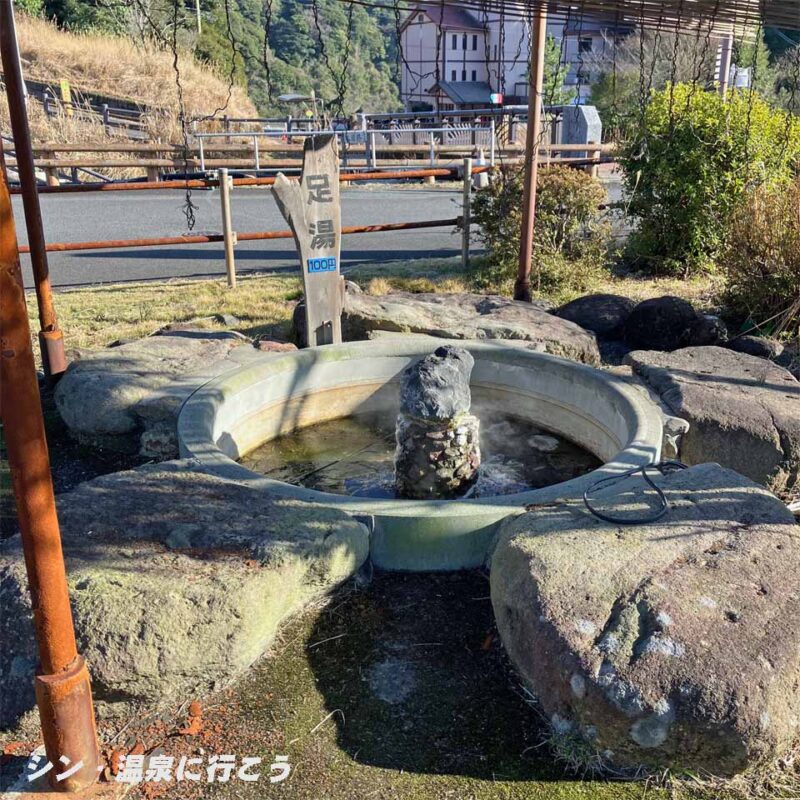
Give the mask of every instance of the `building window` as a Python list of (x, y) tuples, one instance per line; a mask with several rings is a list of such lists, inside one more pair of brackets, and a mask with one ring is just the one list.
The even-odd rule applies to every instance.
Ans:
[(472, 70), (471, 74), (471, 78), (472, 82), (476, 82), (477, 78), (477, 75), (476, 70)]
[(452, 70), (451, 73), (451, 81), (455, 82), (457, 79), (457, 74), (456, 70)]
[(593, 42), (591, 37), (584, 37), (579, 40), (579, 54), (591, 53), (593, 49)]
[(463, 46), (462, 48), (465, 52), (467, 49), (467, 35), (465, 32), (462, 37), (462, 44)]
[(462, 81), (466, 81), (466, 69), (462, 70), (461, 79)]
[(457, 35), (453, 33), (452, 38), (452, 50), (455, 51), (458, 49), (458, 42)]
[(478, 36), (473, 34), (472, 39), (472, 49), (473, 51), (477, 51), (478, 45)]

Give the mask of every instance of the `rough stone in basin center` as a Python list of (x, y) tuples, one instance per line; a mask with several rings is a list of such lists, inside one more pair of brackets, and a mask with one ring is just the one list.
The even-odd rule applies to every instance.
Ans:
[(448, 345), (410, 365), (403, 373), (400, 394), (400, 411), (396, 425), (395, 483), (398, 496), (413, 499), (444, 499), (463, 496), (477, 480), (480, 457), (478, 419), (469, 413), (471, 402), (469, 381), (474, 362), (472, 355), (464, 349)]

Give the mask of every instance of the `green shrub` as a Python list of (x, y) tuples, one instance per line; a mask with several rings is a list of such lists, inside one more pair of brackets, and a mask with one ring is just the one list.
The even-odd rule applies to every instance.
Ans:
[(631, 214), (639, 219), (638, 229), (630, 236), (628, 252), (634, 265), (659, 274), (685, 275), (709, 268), (726, 244), (730, 214), (749, 186), (772, 185), (790, 179), (800, 150), (800, 123), (771, 107), (754, 92), (730, 91), (726, 102), (717, 94), (681, 84), (653, 93), (645, 111), (643, 130), (621, 149), (620, 157)]
[[(607, 195), (599, 182), (586, 173), (565, 167), (540, 168), (537, 186), (537, 208), (533, 250), (532, 289), (539, 293), (563, 290), (586, 291), (597, 277), (607, 258), (610, 230), (598, 208)], [(479, 237), (487, 249), (486, 265), (477, 277), (478, 284), (500, 286), (508, 291), (515, 278), (518, 265), (524, 169), (516, 168), (503, 171), (495, 175), (487, 188), (481, 189), (473, 196), (472, 219), (479, 227)]]
[(795, 182), (788, 186), (772, 187), (762, 186), (749, 191), (732, 213), (728, 245), (722, 261), (726, 282), (724, 302), (745, 323), (745, 327), (760, 327), (764, 332), (773, 334), (788, 331), (797, 334), (800, 323), (800, 185)]

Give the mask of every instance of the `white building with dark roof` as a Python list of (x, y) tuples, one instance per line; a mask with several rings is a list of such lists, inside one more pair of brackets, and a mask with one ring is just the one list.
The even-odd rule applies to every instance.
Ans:
[(520, 88), (525, 95), (528, 54), (528, 26), (524, 20), (506, 19), (502, 25), (498, 14), (490, 12), (484, 15), (447, 5), (419, 4), (401, 26), (401, 43), (403, 55), (403, 67), (401, 79), (401, 95), (407, 110), (425, 110), (435, 108), (438, 100), (441, 111), (459, 108), (485, 108), (491, 105), (490, 94), (495, 93), (515, 95)]
[[(492, 94), (503, 94), (503, 105), (527, 103), (530, 25), (522, 15), (502, 15), (496, 12), (477, 12), (449, 5), (421, 3), (408, 16), (401, 27), (402, 66), (401, 97), (407, 111), (486, 108), (492, 105)], [(566, 83), (577, 88), (582, 101), (588, 94), (592, 77), (587, 66), (593, 55), (608, 47), (620, 33), (613, 24), (595, 15), (585, 14), (580, 19), (559, 17), (548, 24), (548, 34), (561, 44), (563, 59), (570, 67)]]

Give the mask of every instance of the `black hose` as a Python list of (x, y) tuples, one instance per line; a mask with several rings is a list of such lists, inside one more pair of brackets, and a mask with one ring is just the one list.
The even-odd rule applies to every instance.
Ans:
[[(660, 519), (667, 513), (669, 506), (665, 494), (647, 474), (647, 469), (654, 469), (665, 475), (671, 472), (689, 468), (686, 464), (676, 460), (666, 460), (637, 467), (620, 474), (607, 477), (596, 482), (586, 489), (583, 495), (584, 504), (591, 514), (606, 522), (617, 525), (638, 525), (651, 523)], [(621, 518), (602, 513), (592, 506), (590, 496), (600, 488), (607, 488), (639, 473), (647, 484), (655, 491), (658, 498), (659, 508), (655, 513), (646, 517), (631, 517)]]

